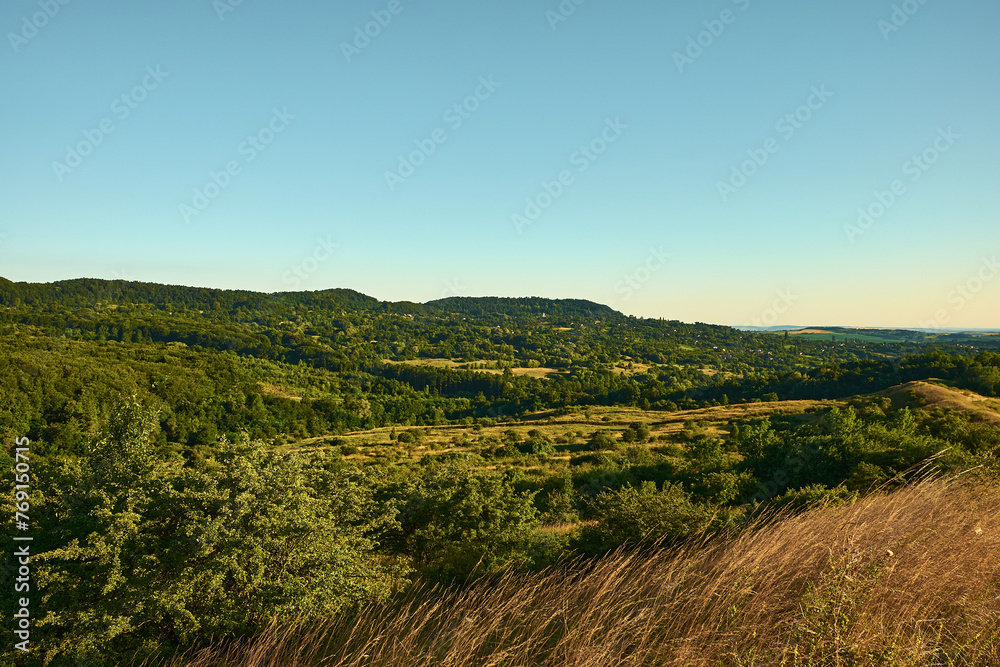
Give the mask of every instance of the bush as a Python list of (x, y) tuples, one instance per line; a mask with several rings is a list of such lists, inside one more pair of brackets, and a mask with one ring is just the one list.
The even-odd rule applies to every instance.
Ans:
[(399, 515), (400, 527), (394, 534), (397, 547), (414, 559), (415, 564), (431, 576), (446, 579), (466, 575), (478, 566), (481, 572), (489, 572), (526, 561), (526, 550), (532, 530), (538, 521), (538, 513), (533, 504), (534, 492), (517, 492), (511, 477), (493, 471), (477, 469), (463, 464), (449, 464), (428, 470), (409, 492), (409, 496)]
[(521, 444), (517, 445), (517, 449), (521, 452), (527, 454), (543, 454), (550, 455), (555, 453), (554, 447), (551, 441), (545, 436), (540, 434), (536, 435), (530, 435), (528, 439)]
[(502, 437), (503, 441), (507, 443), (517, 445), (522, 441), (522, 437), (519, 432), (513, 429), (506, 429)]
[(634, 442), (643, 443), (648, 441), (650, 437), (650, 429), (645, 423), (639, 422), (632, 422), (629, 426), (622, 434), (622, 441), (629, 443)]
[(611, 433), (606, 430), (600, 430), (593, 433), (587, 447), (592, 451), (598, 451), (611, 449), (615, 449), (617, 445), (617, 442)]
[(639, 488), (629, 485), (618, 491), (600, 493), (593, 503), (598, 522), (595, 526), (588, 526), (582, 531), (579, 545), (586, 553), (597, 554), (602, 553), (624, 544), (647, 544), (663, 539), (669, 541), (694, 535), (708, 526), (714, 513), (708, 508), (694, 503), (679, 485), (666, 483), (661, 492), (652, 481), (644, 481)]
[(883, 483), (889, 479), (889, 475), (880, 467), (871, 463), (865, 462), (861, 462), (855, 468), (846, 481), (846, 485), (848, 489), (861, 493), (867, 493), (873, 491)]
[(858, 497), (857, 493), (846, 488), (840, 487), (833, 489), (828, 488), (821, 484), (814, 484), (798, 489), (790, 489), (780, 496), (773, 499), (766, 504), (767, 510), (786, 509), (798, 511), (821, 505), (835, 505), (854, 501)]
[(423, 436), (423, 432), (418, 429), (408, 429), (408, 430), (398, 433), (396, 438), (398, 442), (406, 444), (419, 443)]

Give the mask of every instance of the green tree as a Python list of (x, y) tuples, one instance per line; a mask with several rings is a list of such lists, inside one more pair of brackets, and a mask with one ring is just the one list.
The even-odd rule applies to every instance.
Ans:
[(85, 465), (65, 465), (48, 491), (49, 530), (60, 544), (39, 556), (38, 580), (45, 614), (38, 623), (46, 657), (92, 658), (109, 654), (142, 654), (158, 644), (186, 645), (209, 636), (230, 637), (254, 630), (278, 614), (330, 612), (368, 600), (384, 598), (401, 579), (401, 570), (385, 566), (374, 554), (377, 537), (393, 523), (393, 508), (374, 502), (370, 481), (356, 471), (310, 465), (298, 457), (279, 456), (260, 442), (220, 443), (215, 458), (194, 469), (159, 462), (152, 455), (153, 416), (133, 400), (118, 411)]

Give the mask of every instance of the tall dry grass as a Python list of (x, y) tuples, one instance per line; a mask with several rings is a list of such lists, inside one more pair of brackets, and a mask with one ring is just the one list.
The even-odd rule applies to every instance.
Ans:
[(818, 508), (796, 516), (772, 517), (733, 537), (708, 539), (676, 548), (641, 552), (619, 552), (594, 563), (576, 563), (536, 575), (514, 574), (454, 591), (417, 586), (392, 604), (367, 607), (354, 617), (325, 623), (274, 625), (254, 641), (188, 653), (170, 664), (193, 666), (473, 667), (697, 665), (1000, 665), (1000, 489), (955, 480), (926, 481), (889, 494), (874, 495), (848, 506)]

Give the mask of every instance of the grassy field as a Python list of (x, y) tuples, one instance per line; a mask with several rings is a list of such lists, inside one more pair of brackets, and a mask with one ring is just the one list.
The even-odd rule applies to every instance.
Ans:
[[(483, 443), (501, 440), (509, 430), (527, 439), (529, 431), (538, 431), (554, 442), (556, 453), (551, 463), (568, 462), (572, 455), (580, 453), (596, 431), (622, 431), (635, 422), (645, 423), (650, 429), (650, 446), (665, 443), (680, 443), (683, 431), (691, 426), (707, 434), (723, 436), (731, 431), (731, 423), (768, 417), (779, 417), (801, 422), (815, 421), (816, 415), (836, 406), (843, 407), (848, 402), (831, 400), (795, 400), (737, 404), (671, 412), (645, 411), (638, 408), (597, 406), (565, 412), (546, 411), (533, 414), (522, 420), (499, 423), (493, 426), (471, 425), (451, 425), (412, 427), (389, 427), (349, 433), (339, 436), (310, 438), (281, 446), (284, 451), (313, 452), (347, 447), (350, 452), (345, 458), (389, 460), (400, 463), (417, 461), (428, 455), (435, 456), (459, 453), (475, 453)], [(909, 407), (913, 409), (932, 410), (936, 408), (955, 409), (974, 413), (983, 420), (1000, 423), (1000, 400), (947, 386), (943, 381), (932, 380), (905, 383), (876, 395), (891, 398), (894, 408)], [(407, 430), (415, 436), (414, 442), (405, 444), (395, 441), (391, 436)]]
[[(387, 359), (383, 362), (388, 363), (449, 369), (456, 369), (495, 374), (503, 374), (504, 368), (487, 368), (487, 362), (460, 362), (452, 359), (433, 358), (429, 359), (421, 359), (409, 360), (398, 362)], [(524, 375), (539, 378), (547, 377), (565, 373), (557, 369), (544, 367), (511, 367), (511, 372), (515, 375)]]
[(790, 335), (800, 339), (829, 341), (834, 338), (839, 342), (852, 341), (878, 343), (892, 343), (903, 342), (902, 339), (865, 334), (855, 333), (841, 333), (837, 332), (821, 333), (804, 333), (790, 332)]
[(892, 399), (894, 407), (907, 407), (931, 410), (936, 408), (955, 409), (974, 413), (980, 418), (986, 421), (1000, 423), (1000, 399), (985, 397), (970, 391), (951, 387), (941, 380), (930, 379), (926, 381), (910, 382), (890, 389), (882, 393)]
[[(572, 454), (580, 452), (596, 431), (605, 430), (624, 430), (633, 422), (643, 422), (649, 427), (653, 443), (676, 442), (687, 425), (693, 425), (709, 434), (724, 435), (730, 431), (730, 422), (778, 415), (808, 418), (812, 413), (845, 403), (838, 401), (778, 401), (712, 407), (674, 412), (644, 411), (638, 408), (596, 406), (567, 413), (543, 412), (534, 414), (521, 421), (507, 422), (491, 426), (457, 425), (427, 426), (410, 428), (388, 427), (345, 434), (341, 436), (311, 438), (282, 446), (283, 451), (315, 452), (345, 446), (359, 449), (346, 458), (389, 458), (399, 463), (419, 460), (426, 455), (443, 455), (460, 452), (473, 453), (482, 443), (500, 439), (511, 429), (527, 439), (529, 431), (539, 431), (555, 443), (556, 461), (568, 461)], [(405, 445), (391, 440), (391, 434), (408, 431), (416, 435), (416, 441)]]

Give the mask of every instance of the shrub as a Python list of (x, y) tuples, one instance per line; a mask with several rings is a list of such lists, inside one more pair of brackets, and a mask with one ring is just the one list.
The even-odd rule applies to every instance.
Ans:
[(517, 492), (510, 476), (461, 464), (448, 464), (429, 470), (417, 481), (399, 515), (400, 527), (395, 533), (397, 547), (413, 558), (416, 565), (433, 577), (448, 578), (465, 575), (478, 565), (483, 573), (526, 561), (525, 551), (533, 528), (537, 523), (538, 514), (533, 504), (534, 492)]
[(622, 434), (622, 440), (625, 442), (637, 442), (641, 443), (649, 441), (650, 436), (650, 429), (644, 422), (632, 422), (629, 426)]
[(611, 433), (606, 430), (600, 430), (593, 433), (587, 447), (593, 451), (598, 451), (612, 449), (616, 447), (617, 442)]
[(662, 539), (671, 540), (693, 535), (707, 527), (712, 517), (712, 512), (704, 506), (695, 504), (679, 485), (667, 483), (659, 491), (654, 482), (644, 481), (639, 488), (629, 485), (617, 491), (600, 493), (593, 503), (598, 522), (595, 526), (588, 526), (581, 534), (581, 546), (585, 552), (594, 553), (604, 552), (624, 544), (648, 544)]
[(550, 455), (556, 453), (551, 441), (547, 437), (540, 435), (531, 435), (526, 441), (516, 446), (520, 452), (528, 454), (543, 454)]

